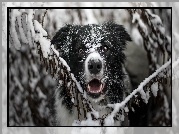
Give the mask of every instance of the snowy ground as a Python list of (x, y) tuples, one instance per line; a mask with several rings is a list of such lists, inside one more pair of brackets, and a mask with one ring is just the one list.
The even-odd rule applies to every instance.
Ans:
[[(173, 3), (169, 3), (169, 5), (165, 3), (132, 3), (122, 3), (118, 5), (123, 6), (148, 6), (153, 5), (162, 6), (172, 6), (174, 11), (171, 13), (173, 13), (172, 22), (173, 23), (172, 28), (173, 29), (172, 33), (173, 37), (172, 52), (172, 61), (173, 65), (172, 70), (173, 75), (172, 78), (172, 109), (173, 121), (172, 119), (173, 128), (125, 128), (115, 127), (109, 128), (111, 127), (105, 128), (85, 127), (71, 128), (73, 127), (67, 128), (68, 127), (60, 128), (47, 128), (49, 127), (43, 128), (26, 128), (28, 127), (20, 128), (7, 128), (7, 74), (7, 54), (7, 46), (6, 48), (7, 40), (7, 17), (6, 6), (57, 6), (57, 4), (53, 3), (3, 3), (2, 11), (4, 11), (2, 15), (2, 26), (3, 24), (2, 31), (2, 75), (3, 73), (2, 80), (2, 133), (5, 134), (22, 134), (36, 134), (40, 133), (47, 134), (80, 134), (92, 134), (94, 133), (99, 134), (103, 133), (105, 134), (109, 134), (113, 133), (116, 134), (121, 133), (119, 134), (126, 133), (143, 133), (162, 133), (166, 134), (170, 133), (172, 134), (176, 134), (178, 133), (179, 125), (179, 119), (178, 115), (179, 111), (179, 99), (177, 95), (179, 94), (179, 85), (178, 81), (179, 77), (179, 60), (177, 60), (179, 56), (179, 31), (179, 26), (178, 28), (179, 20), (177, 19), (179, 16), (179, 4)], [(102, 4), (100, 3), (81, 3), (82, 6), (102, 6)], [(57, 3), (61, 6), (70, 6), (70, 4), (66, 3)], [(108, 3), (110, 4), (103, 3), (104, 6), (113, 6), (113, 3)], [(91, 20), (92, 24), (96, 20)], [(75, 6), (79, 5), (75, 3), (74, 6)], [(84, 22), (87, 23), (91, 23), (89, 22)], [(90, 18), (90, 13), (89, 16)]]

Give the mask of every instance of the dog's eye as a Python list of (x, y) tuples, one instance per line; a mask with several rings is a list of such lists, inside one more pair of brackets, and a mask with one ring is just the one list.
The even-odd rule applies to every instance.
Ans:
[(82, 54), (83, 52), (82, 48), (81, 50), (80, 48), (78, 51), (79, 54)]
[(107, 47), (106, 45), (102, 47), (103, 52), (107, 52), (108, 50), (108, 45)]

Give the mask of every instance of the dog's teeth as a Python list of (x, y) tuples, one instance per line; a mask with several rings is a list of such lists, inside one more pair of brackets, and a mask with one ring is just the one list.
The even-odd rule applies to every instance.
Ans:
[(103, 84), (101, 84), (100, 87), (100, 92), (101, 92), (103, 88)]
[(91, 90), (91, 88), (88, 83), (87, 86), (88, 91), (90, 91), (92, 93), (98, 93), (102, 92), (103, 86), (104, 88), (103, 84), (100, 85), (99, 90), (95, 91)]
[(103, 86), (103, 85), (101, 83), (100, 88), (101, 91)]
[(88, 88), (90, 91), (90, 87), (88, 83)]

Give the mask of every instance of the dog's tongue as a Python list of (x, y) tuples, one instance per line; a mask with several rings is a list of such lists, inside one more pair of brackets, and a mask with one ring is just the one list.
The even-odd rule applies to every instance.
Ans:
[(95, 79), (94, 79), (88, 83), (88, 87), (89, 91), (94, 92), (100, 91), (101, 89), (102, 84), (101, 83), (99, 80)]

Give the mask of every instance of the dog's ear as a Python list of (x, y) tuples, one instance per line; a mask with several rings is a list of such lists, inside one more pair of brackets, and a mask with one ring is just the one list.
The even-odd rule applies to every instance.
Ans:
[(60, 29), (59, 29), (53, 38), (52, 37), (51, 44), (53, 44), (56, 48), (58, 50), (64, 48), (64, 49), (69, 47), (70, 44), (71, 46), (73, 39), (74, 41), (74, 38), (75, 30), (76, 32), (79, 26), (78, 25), (74, 25), (66, 24), (65, 26)]
[(126, 58), (126, 57), (123, 51), (126, 47), (126, 41), (132, 41), (130, 36), (122, 25), (117, 24), (111, 21), (107, 21), (109, 22), (105, 22), (102, 26), (102, 29), (104, 29), (103, 32), (104, 30), (103, 36), (104, 34), (104, 40), (108, 40), (113, 46), (112, 49), (113, 49), (112, 51), (116, 53), (118, 53), (118, 58), (117, 60), (121, 62), (119, 63), (124, 63), (124, 62)]
[(131, 41), (132, 41), (132, 40), (130, 36), (122, 25), (117, 24), (112, 21), (107, 21), (109, 22), (105, 22), (102, 26), (106, 31), (107, 32), (109, 32), (109, 34), (117, 39), (121, 40), (122, 42)]

